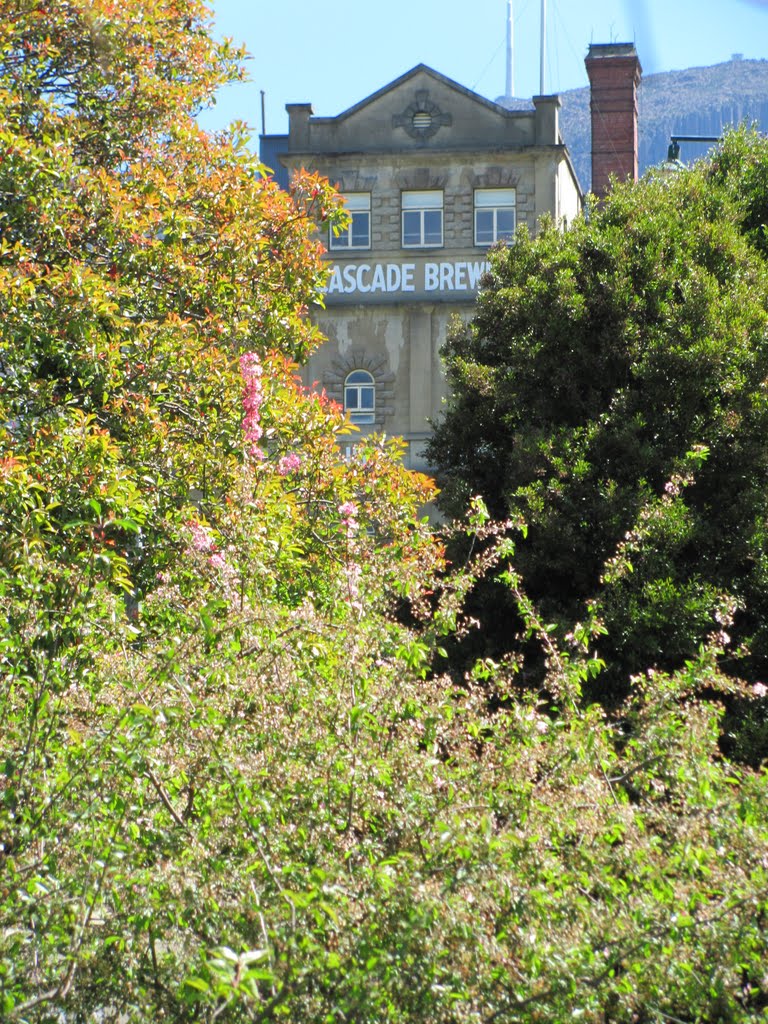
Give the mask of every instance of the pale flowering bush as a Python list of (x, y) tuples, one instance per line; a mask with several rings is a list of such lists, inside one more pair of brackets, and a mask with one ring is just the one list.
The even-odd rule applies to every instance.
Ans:
[[(171, 554), (126, 636), (118, 615), (93, 620), (93, 593), (85, 594), (83, 629), (99, 626), (99, 648), (71, 687), (79, 653), (60, 654), (44, 671), (66, 679), (67, 697), (38, 711), (41, 729), (61, 728), (62, 745), (48, 740), (45, 760), (23, 769), (36, 796), (25, 795), (14, 774), (0, 790), (0, 814), (7, 814), (4, 793), (14, 792), (12, 851), (3, 866), (14, 887), (0, 901), (7, 922), (0, 936), (4, 1014), (10, 1021), (29, 1019), (29, 1001), (41, 999), (65, 1013), (87, 1011), (133, 1024), (158, 1019), (246, 1024), (278, 1006), (286, 1019), (320, 1024), (337, 1016), (374, 1024), (473, 1024), (486, 1019), (567, 1021), (577, 1005), (587, 1022), (716, 1018), (759, 1024), (768, 995), (766, 932), (761, 920), (768, 883), (766, 775), (734, 767), (717, 750), (720, 708), (689, 699), (702, 680), (719, 685), (710, 653), (674, 677), (657, 670), (637, 683), (635, 696), (612, 715), (580, 702), (581, 685), (593, 669), (590, 644), (600, 624), (590, 620), (572, 626), (567, 650), (561, 650), (525, 596), (503, 528), (478, 522), (461, 527), (478, 536), (479, 563), (445, 576), (439, 547), (415, 514), (421, 490), (374, 440), (363, 463), (342, 467), (330, 448), (306, 446), (301, 473), (292, 484), (245, 461), (236, 488), (206, 505), (204, 521), (185, 510)], [(514, 664), (485, 660), (462, 680), (435, 672), (444, 632), (461, 629), (461, 603), (481, 572), (502, 561), (532, 642), (548, 654), (547, 695), (521, 694)], [(72, 893), (83, 895), (77, 951), (71, 952)], [(46, 927), (45, 944), (20, 909), (18, 890)], [(268, 423), (288, 392), (266, 396), (261, 408)], [(69, 977), (73, 955), (78, 966), (70, 990), (55, 993), (49, 983)], [(30, 569), (13, 583), (39, 593), (40, 581)], [(28, 841), (43, 830), (54, 852)], [(411, 484), (411, 515), (402, 499)]]

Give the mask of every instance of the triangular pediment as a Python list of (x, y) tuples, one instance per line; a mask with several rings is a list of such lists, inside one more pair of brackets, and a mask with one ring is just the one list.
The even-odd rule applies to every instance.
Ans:
[(337, 120), (347, 119), (380, 100), (391, 100), (396, 94), (407, 95), (416, 90), (429, 92), (431, 86), (443, 93), (454, 93), (466, 103), (477, 104), (503, 115), (508, 113), (504, 108), (467, 88), (425, 64), (419, 64), (391, 82), (338, 115)]
[(312, 117), (311, 122), (313, 146), (326, 151), (368, 151), (399, 149), (460, 149), (471, 146), (487, 146), (496, 140), (505, 144), (532, 144), (532, 113), (510, 111), (470, 90), (424, 64), (420, 64), (335, 117)]

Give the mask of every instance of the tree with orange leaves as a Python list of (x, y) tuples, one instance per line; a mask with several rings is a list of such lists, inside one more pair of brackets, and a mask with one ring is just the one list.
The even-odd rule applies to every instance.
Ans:
[[(326, 398), (303, 392), (294, 367), (320, 340), (306, 313), (325, 282), (316, 222), (343, 222), (344, 215), (327, 180), (300, 173), (287, 195), (263, 172), (240, 125), (214, 136), (199, 129), (194, 117), (220, 86), (241, 76), (240, 51), (212, 39), (210, 13), (200, 2), (2, 0), (0, 11), (0, 654), (3, 775), (0, 784), (0, 1015), (21, 1020), (96, 1013), (105, 1020), (181, 1015), (194, 990), (181, 985), (226, 927), (203, 893), (212, 862), (224, 885), (243, 885), (244, 861), (222, 851), (250, 829), (243, 794), (259, 784), (255, 761), (231, 761), (267, 734), (239, 731), (245, 688), (313, 684), (337, 663), (350, 678), (366, 674), (362, 664), (407, 635), (389, 615), (394, 601), (417, 596), (442, 559), (417, 511), (433, 492), (427, 480), (404, 471), (394, 442), (373, 442), (351, 463), (340, 463), (337, 439), (345, 418)], [(182, 911), (165, 880), (169, 863), (186, 872), (199, 895)], [(193, 834), (220, 808), (220, 849)], [(182, 726), (168, 747), (154, 728), (164, 719)], [(193, 755), (198, 715), (210, 716), (203, 746)], [(209, 906), (189, 932), (177, 917)], [(229, 733), (235, 747), (213, 749)]]

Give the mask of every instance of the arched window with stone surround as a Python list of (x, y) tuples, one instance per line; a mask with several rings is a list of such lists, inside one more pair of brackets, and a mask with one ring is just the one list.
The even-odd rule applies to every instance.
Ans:
[(375, 383), (372, 374), (365, 370), (356, 369), (349, 373), (345, 379), (344, 386), (344, 410), (349, 416), (351, 422), (358, 425), (373, 424), (375, 420)]

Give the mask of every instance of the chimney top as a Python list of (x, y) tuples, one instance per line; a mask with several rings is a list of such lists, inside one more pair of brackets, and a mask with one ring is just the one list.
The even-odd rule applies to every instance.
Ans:
[(606, 44), (590, 44), (588, 52), (587, 59), (598, 59), (608, 57), (638, 57), (634, 43), (608, 43)]
[(310, 120), (313, 110), (311, 103), (286, 103), (286, 110), (289, 116), (289, 132), (288, 143), (289, 151), (307, 151), (310, 147)]

